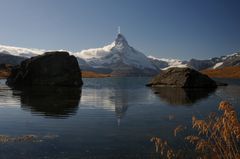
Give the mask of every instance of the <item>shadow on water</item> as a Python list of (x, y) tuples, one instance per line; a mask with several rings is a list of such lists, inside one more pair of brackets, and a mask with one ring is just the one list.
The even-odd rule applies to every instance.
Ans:
[(34, 114), (36, 114), (42, 116), (54, 118), (65, 118), (74, 115), (77, 111), (81, 96), (81, 88), (58, 87), (32, 87), (30, 88), (26, 88), (16, 89), (21, 92), (19, 93), (14, 93), (15, 96), (20, 96), (21, 106), (22, 109), (25, 110), (30, 111)]
[(163, 87), (159, 87), (157, 88), (152, 88), (152, 89), (157, 96), (158, 96), (164, 101), (171, 105), (175, 106), (182, 105), (191, 106), (197, 102), (203, 99), (207, 98), (213, 93), (216, 91), (216, 88), (211, 88), (206, 89), (202, 88), (181, 88)]

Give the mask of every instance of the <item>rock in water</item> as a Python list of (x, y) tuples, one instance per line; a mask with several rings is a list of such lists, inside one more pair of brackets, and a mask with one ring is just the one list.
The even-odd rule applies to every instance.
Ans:
[(157, 86), (155, 87), (162, 86), (179, 87), (184, 88), (213, 88), (217, 87), (217, 85), (215, 81), (210, 78), (206, 75), (204, 75), (197, 71), (193, 69), (189, 68), (170, 68), (168, 69), (163, 71), (158, 75), (152, 79), (152, 81), (146, 86)]
[(16, 66), (12, 69), (10, 77), (8, 78), (6, 83), (10, 86), (33, 86), (37, 85), (48, 86), (76, 86), (80, 87), (83, 84), (81, 76), (81, 71), (78, 64), (77, 60), (74, 56), (70, 56), (68, 52), (58, 51), (56, 52), (47, 52), (42, 55), (36, 56), (26, 60), (24, 60), (21, 64)]

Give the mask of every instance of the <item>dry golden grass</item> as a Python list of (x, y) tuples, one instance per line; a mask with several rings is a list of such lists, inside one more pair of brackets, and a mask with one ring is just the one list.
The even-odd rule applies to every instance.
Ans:
[(91, 71), (82, 71), (82, 77), (85, 78), (100, 78), (111, 77), (111, 75), (110, 74), (106, 74), (98, 73)]
[(174, 136), (176, 137), (178, 133), (186, 129), (186, 127), (182, 125), (178, 125), (174, 130)]
[[(219, 108), (223, 113), (219, 116), (214, 113), (211, 113), (206, 120), (200, 120), (193, 116), (192, 119), (192, 128), (197, 130), (197, 134), (185, 137), (185, 141), (189, 142), (195, 146), (195, 150), (196, 158), (203, 158), (226, 159), (240, 159), (240, 124), (238, 120), (237, 113), (234, 109), (231, 104), (225, 101), (223, 101), (219, 104)], [(156, 152), (159, 153), (160, 151), (161, 158), (173, 159), (178, 158), (185, 158), (185, 157), (189, 158), (189, 156), (184, 156), (186, 157), (181, 156), (183, 150), (175, 150), (168, 145), (167, 142), (158, 137), (154, 137), (150, 140), (155, 143)], [(181, 124), (174, 129), (174, 136), (185, 129)]]
[(231, 105), (231, 104), (225, 101), (222, 101), (219, 106), (219, 110), (223, 111), (223, 113), (220, 117), (215, 114), (210, 114), (207, 120), (199, 120), (194, 117), (192, 118), (193, 128), (194, 128), (199, 131), (198, 132), (198, 136), (187, 136), (186, 139), (187, 140), (191, 143), (195, 144), (196, 146), (196, 151), (199, 151), (203, 153), (206, 152), (211, 152), (211, 153), (216, 155), (219, 159), (223, 158), (224, 159), (233, 159), (240, 158), (239, 148), (240, 130), (240, 124), (238, 120), (236, 111), (234, 109)]
[(162, 138), (157, 137), (153, 137), (152, 139), (151, 137), (151, 143), (152, 141), (155, 145), (155, 150), (158, 154), (159, 152), (162, 158), (172, 159), (176, 157), (176, 154), (172, 148), (168, 145), (167, 141), (160, 139)]
[(240, 78), (240, 66), (230, 66), (232, 67), (227, 67), (216, 69), (207, 69), (200, 72), (209, 76), (209, 77), (216, 78)]

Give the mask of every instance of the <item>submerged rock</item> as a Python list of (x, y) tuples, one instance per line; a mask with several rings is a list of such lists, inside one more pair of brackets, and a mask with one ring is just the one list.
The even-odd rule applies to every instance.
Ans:
[(160, 74), (153, 78), (149, 84), (146, 85), (149, 86), (156, 87), (167, 86), (173, 87), (190, 88), (213, 88), (217, 87), (217, 83), (206, 75), (203, 74), (193, 69), (189, 68), (178, 68), (174, 67), (176, 68), (170, 68), (166, 70), (160, 72)]
[(82, 83), (81, 72), (77, 60), (74, 56), (70, 56), (68, 52), (63, 52), (57, 51), (55, 52), (47, 52), (42, 55), (36, 56), (29, 59), (25, 60), (19, 65), (16, 66), (12, 69), (11, 74), (8, 79), (6, 83), (10, 86), (32, 86), (36, 85), (61, 86), (82, 86), (83, 82)]

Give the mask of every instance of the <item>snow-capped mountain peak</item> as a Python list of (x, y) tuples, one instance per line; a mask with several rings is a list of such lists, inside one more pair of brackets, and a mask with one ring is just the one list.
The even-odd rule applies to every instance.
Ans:
[(119, 33), (117, 36), (117, 37), (114, 42), (115, 46), (116, 47), (121, 48), (119, 49), (129, 47), (128, 43), (126, 39), (123, 35)]
[(122, 52), (122, 53), (126, 52), (124, 50), (128, 49), (130, 47), (126, 39), (123, 35), (119, 33), (116, 38), (112, 43), (101, 48), (95, 48), (84, 50), (83, 50), (80, 52), (75, 53), (75, 55), (83, 59), (91, 61), (93, 59), (98, 59), (103, 57), (109, 54), (114, 49)]
[(83, 59), (89, 63), (92, 67), (104, 67), (111, 68), (119, 66), (126, 66), (133, 67), (139, 69), (149, 69), (156, 70), (156, 69), (144, 54), (138, 51), (129, 45), (126, 39), (123, 35), (119, 33), (114, 41), (109, 45), (105, 46), (102, 48), (91, 49), (80, 51), (82, 52), (75, 53), (75, 56), (79, 57)]

